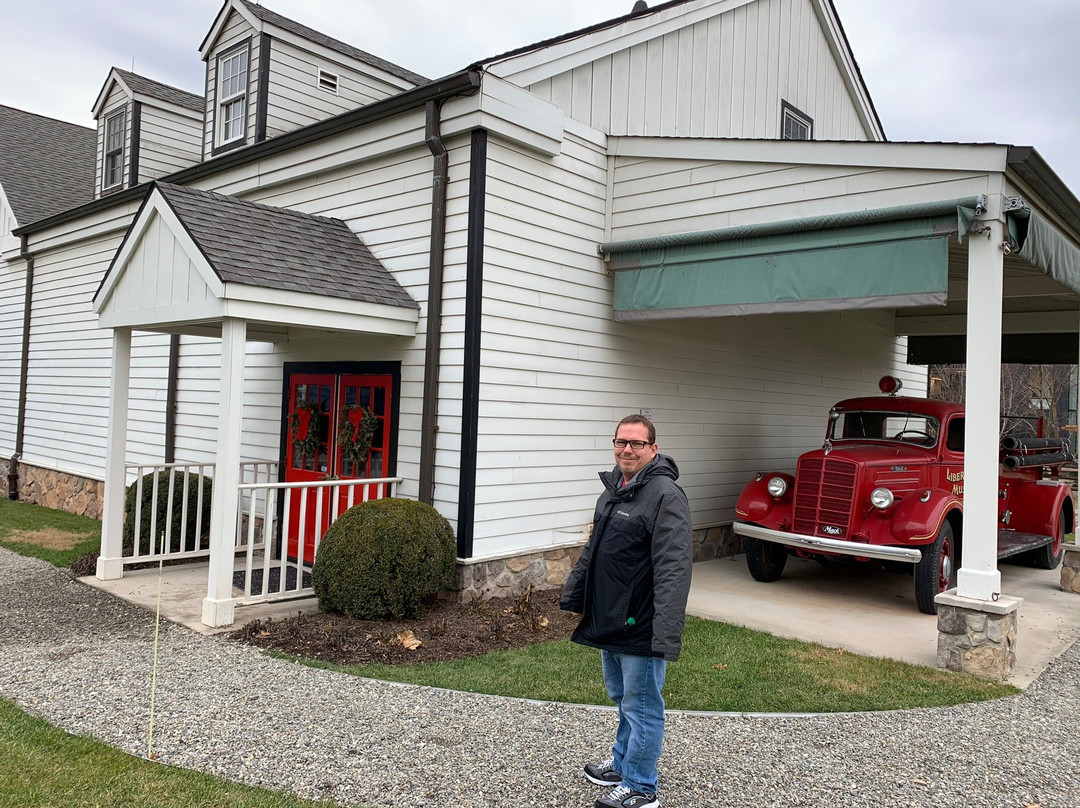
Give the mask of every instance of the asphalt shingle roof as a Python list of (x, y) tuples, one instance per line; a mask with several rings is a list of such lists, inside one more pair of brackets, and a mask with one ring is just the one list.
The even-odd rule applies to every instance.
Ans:
[(223, 281), (415, 309), (419, 306), (343, 221), (245, 201), (229, 196), (157, 181), (157, 187)]
[(126, 83), (133, 93), (137, 93), (168, 102), (201, 113), (205, 108), (205, 99), (200, 95), (177, 88), (113, 66), (112, 70)]
[(0, 182), (20, 227), (93, 200), (95, 163), (96, 133), (93, 129), (0, 105)]
[(276, 13), (265, 7), (245, 0), (238, 1), (259, 19), (295, 34), (303, 38), (364, 62), (391, 74), (409, 81), (418, 86), (428, 84), (430, 80), (425, 77), (333, 38)]

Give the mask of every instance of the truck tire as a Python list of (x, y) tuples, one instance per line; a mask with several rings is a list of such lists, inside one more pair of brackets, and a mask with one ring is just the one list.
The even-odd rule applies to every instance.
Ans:
[(772, 582), (778, 580), (782, 575), (788, 556), (787, 548), (783, 545), (768, 541), (747, 537), (746, 542), (746, 550), (747, 566), (753, 578), (760, 582)]
[(934, 598), (952, 586), (955, 576), (954, 558), (956, 548), (951, 524), (946, 518), (943, 522), (934, 542), (924, 547), (921, 560), (917, 563), (914, 571), (915, 593), (916, 604), (920, 611), (927, 614), (937, 614), (938, 608)]
[(1063, 507), (1060, 513), (1052, 542), (1032, 552), (1031, 559), (1036, 568), (1048, 570), (1056, 569), (1061, 563), (1064, 553), (1063, 540), (1066, 515), (1065, 509)]

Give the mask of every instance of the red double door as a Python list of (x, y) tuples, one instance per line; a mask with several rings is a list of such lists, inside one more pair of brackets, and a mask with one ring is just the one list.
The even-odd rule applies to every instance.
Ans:
[[(332, 479), (371, 479), (385, 476), (390, 449), (392, 377), (388, 375), (359, 375), (303, 373), (290, 375), (286, 432), (286, 482), (317, 482)], [(340, 514), (349, 507), (350, 496), (354, 504), (361, 502), (367, 487), (369, 497), (377, 497), (377, 486), (349, 485), (322, 489), (321, 498), (317, 489), (290, 490), (288, 503), (287, 550), (289, 558), (301, 558), (309, 564), (315, 559), (316, 537), (325, 533), (333, 513)], [(365, 458), (358, 462), (350, 458), (341, 440), (350, 430), (341, 428), (351, 412), (356, 419), (357, 407), (370, 411), (376, 418), (374, 436)], [(301, 539), (304, 552), (300, 556)]]

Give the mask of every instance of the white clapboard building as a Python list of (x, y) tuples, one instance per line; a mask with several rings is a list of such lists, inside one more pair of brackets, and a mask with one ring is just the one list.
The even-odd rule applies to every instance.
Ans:
[[(996, 424), (1000, 335), (1076, 334), (1080, 204), (1033, 149), (1002, 144), (888, 143), (831, 0), (675, 0), (479, 62), (432, 81), (245, 0), (226, 0), (201, 45), (207, 85), (195, 95), (113, 67), (97, 99), (92, 182), (72, 205), (9, 216), (0, 271), (0, 447), (15, 496), (104, 517), (99, 578), (122, 577), (126, 566), (160, 557), (211, 559), (202, 617), (208, 625), (229, 625), (241, 604), (311, 593), (306, 572), (326, 524), (352, 502), (388, 494), (431, 502), (456, 529), (459, 587), (475, 597), (560, 582), (587, 535), (601, 469), (610, 468), (613, 425), (628, 412), (649, 412), (662, 450), (676, 458), (692, 507), (699, 558), (720, 546), (740, 488), (758, 468), (792, 467), (798, 454), (821, 442), (828, 406), (842, 397), (873, 393), (883, 373), (925, 390), (925, 368), (908, 361), (916, 341), (926, 361), (967, 333), (971, 428)], [(968, 535), (960, 593), (983, 599), (1000, 590), (994, 544), (996, 445), (967, 453)], [(145, 479), (140, 520), (181, 525), (154, 546), (122, 540), (125, 486)], [(357, 456), (355, 421), (374, 418), (374, 434)], [(195, 507), (207, 479), (213, 479), (212, 509)], [(1, 182), (20, 157), (5, 146)], [(155, 484), (166, 505), (150, 506)]]

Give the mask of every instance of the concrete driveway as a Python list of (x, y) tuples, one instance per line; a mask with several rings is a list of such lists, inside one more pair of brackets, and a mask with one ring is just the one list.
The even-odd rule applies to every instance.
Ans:
[[(782, 579), (769, 584), (753, 581), (746, 567), (745, 555), (695, 563), (688, 610), (690, 614), (865, 654), (898, 659), (929, 666), (936, 666), (937, 617), (920, 613), (915, 606), (912, 577), (906, 574), (823, 566), (813, 561), (790, 557)], [(1060, 570), (1049, 571), (1001, 563), (1003, 594), (1023, 598), (1018, 617), (1017, 672), (1010, 682), (1024, 688), (1080, 637), (1080, 596), (1060, 591)]]

